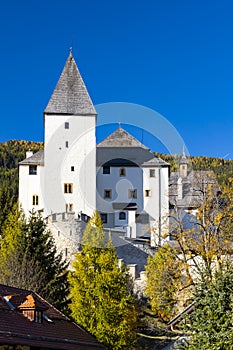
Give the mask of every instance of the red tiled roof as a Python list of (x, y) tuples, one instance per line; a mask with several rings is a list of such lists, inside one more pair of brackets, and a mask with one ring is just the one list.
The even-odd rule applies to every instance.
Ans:
[[(38, 347), (65, 350), (89, 350), (104, 349), (105, 347), (99, 343), (95, 338), (56, 309), (37, 294), (26, 290), (6, 286), (0, 284), (0, 344), (9, 344), (32, 345)], [(40, 311), (43, 306), (45, 311), (43, 313), (45, 316), (42, 323), (31, 321), (21, 313), (20, 308), (23, 305), (32, 308), (34, 299), (35, 310), (39, 306)], [(7, 296), (7, 300), (3, 298)], [(10, 304), (6, 301), (10, 300)], [(17, 301), (16, 305), (13, 304)], [(12, 308), (13, 305), (15, 309)]]

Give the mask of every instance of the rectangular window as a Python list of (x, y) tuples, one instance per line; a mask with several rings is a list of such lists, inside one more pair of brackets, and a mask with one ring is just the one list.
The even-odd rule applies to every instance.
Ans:
[(105, 189), (104, 192), (104, 198), (108, 199), (112, 198), (112, 190), (110, 189)]
[(42, 323), (43, 318), (42, 317), (42, 311), (36, 310), (34, 312), (34, 321), (37, 323)]
[(126, 169), (124, 168), (120, 168), (119, 173), (120, 176), (126, 176)]
[(69, 129), (69, 122), (65, 122), (65, 129)]
[(73, 212), (74, 207), (72, 203), (70, 203), (69, 206), (69, 212)]
[(155, 169), (150, 169), (150, 177), (155, 177)]
[(68, 142), (67, 140), (65, 144), (66, 148), (70, 147), (69, 146)]
[(150, 197), (151, 195), (151, 190), (149, 189), (145, 189), (145, 197)]
[(64, 193), (68, 194), (69, 193), (73, 193), (73, 184), (71, 183), (64, 183)]
[(37, 195), (33, 195), (32, 200), (32, 204), (33, 206), (37, 206), (39, 203), (39, 196)]
[(135, 198), (133, 199), (137, 198), (137, 189), (130, 189), (128, 193), (129, 198)]
[(103, 174), (110, 174), (110, 166), (103, 166)]
[(74, 166), (71, 166), (71, 170), (73, 173), (74, 169)]
[(108, 216), (107, 213), (101, 213), (101, 215), (100, 213), (103, 224), (106, 224), (108, 220)]
[(56, 214), (52, 214), (52, 222), (56, 221)]
[(37, 165), (29, 165), (29, 175), (37, 175)]

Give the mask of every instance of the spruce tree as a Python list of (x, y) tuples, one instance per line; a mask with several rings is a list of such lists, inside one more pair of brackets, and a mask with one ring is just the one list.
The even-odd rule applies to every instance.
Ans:
[(134, 299), (130, 291), (129, 284), (129, 277), (126, 269), (123, 265), (119, 267), (115, 248), (112, 246), (111, 242), (105, 243), (105, 236), (102, 223), (97, 210), (87, 225), (83, 238), (83, 243), (82, 252), (77, 254), (74, 264), (74, 272), (70, 275), (71, 295), (71, 303), (70, 307), (74, 320), (97, 338), (101, 342), (111, 349), (131, 349), (135, 343), (136, 339), (135, 327), (137, 320), (137, 313)]
[(62, 256), (58, 254), (52, 237), (50, 232), (46, 229), (46, 225), (39, 214), (32, 213), (27, 222), (23, 215), (15, 204), (12, 211), (9, 215), (4, 227), (2, 237), (0, 248), (0, 282), (6, 284), (21, 288), (31, 289), (39, 294), (48, 301), (61, 310), (65, 311), (67, 307), (68, 290), (67, 269), (67, 264), (63, 261)]
[(233, 333), (232, 335), (233, 322), (233, 270), (231, 265), (230, 269), (223, 269), (216, 271), (212, 280), (208, 278), (204, 279), (195, 287), (195, 308), (186, 321), (189, 338), (188, 345), (186, 345), (185, 349), (190, 350), (211, 350), (215, 349), (228, 350), (233, 350)]

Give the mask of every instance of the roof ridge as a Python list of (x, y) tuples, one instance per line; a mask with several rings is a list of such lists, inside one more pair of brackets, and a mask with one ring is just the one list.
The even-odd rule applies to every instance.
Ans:
[(100, 142), (98, 143), (97, 147), (123, 147), (142, 148), (148, 150), (150, 149), (144, 145), (128, 132), (124, 129), (120, 127), (119, 127)]

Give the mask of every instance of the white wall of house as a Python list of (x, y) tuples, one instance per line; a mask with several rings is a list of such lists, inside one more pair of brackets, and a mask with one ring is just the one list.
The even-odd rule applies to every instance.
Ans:
[[(37, 170), (36, 174), (32, 175), (29, 174), (29, 165), (19, 165), (19, 202), (27, 218), (29, 215), (30, 211), (34, 210), (36, 211), (44, 209), (44, 200), (41, 189), (41, 179), (43, 176), (44, 171), (44, 167), (37, 165)], [(34, 201), (35, 205), (33, 205), (33, 196), (38, 196), (38, 206), (35, 202), (35, 198)]]
[[(120, 176), (120, 169), (123, 167), (110, 167), (110, 174), (103, 174), (103, 168), (98, 166), (97, 171), (97, 178), (96, 182), (97, 186), (97, 207), (100, 212), (109, 213), (114, 213), (115, 211), (112, 206), (113, 202), (120, 203), (136, 203), (138, 207), (138, 210), (142, 211), (143, 205), (143, 174), (142, 170), (138, 167), (125, 167), (125, 176)], [(137, 198), (129, 198), (129, 191), (134, 189), (138, 190), (137, 191)], [(111, 190), (112, 194), (111, 198), (104, 198), (104, 190)], [(117, 221), (115, 224), (123, 225), (117, 219)]]
[[(92, 215), (96, 207), (96, 141), (95, 134), (96, 116), (79, 116), (45, 115), (45, 174), (42, 189), (46, 195), (45, 208), (45, 212), (48, 216), (52, 212), (63, 212), (71, 205), (76, 214), (81, 211), (88, 215)], [(72, 184), (72, 193), (64, 193), (64, 184)], [(64, 125), (68, 122), (68, 128)]]
[(155, 216), (155, 220), (152, 228), (151, 241), (151, 246), (156, 246), (162, 244), (168, 237), (169, 224), (168, 220), (169, 216), (169, 205), (168, 182), (168, 175), (169, 169), (166, 167), (162, 167), (157, 169), (156, 175), (157, 175), (156, 187), (156, 191), (158, 195), (158, 197), (154, 199), (153, 205), (154, 205)]
[[(131, 225), (131, 232), (130, 236), (134, 238), (143, 234), (152, 228), (152, 239), (151, 241), (153, 246), (157, 245), (159, 240), (168, 229), (168, 213), (169, 209), (168, 200), (168, 168), (150, 167), (138, 168), (140, 167), (126, 167), (125, 176), (120, 176), (120, 171), (121, 167), (110, 167), (110, 174), (103, 174), (103, 168), (99, 167), (97, 170), (97, 209), (103, 213), (107, 213), (110, 218), (115, 211), (113, 223), (112, 220), (108, 220), (106, 227), (122, 226)], [(126, 212), (126, 220), (119, 220), (119, 210), (114, 210), (113, 206), (113, 202), (126, 203), (131, 202), (137, 204), (137, 212), (133, 211), (121, 210)], [(140, 213), (143, 211), (149, 215), (149, 222), (144, 224), (140, 223), (135, 224), (135, 213)], [(129, 190), (136, 189), (137, 191), (137, 198), (129, 199)], [(104, 198), (104, 190), (111, 190), (111, 198)], [(150, 170), (154, 169), (154, 176), (151, 176)]]

